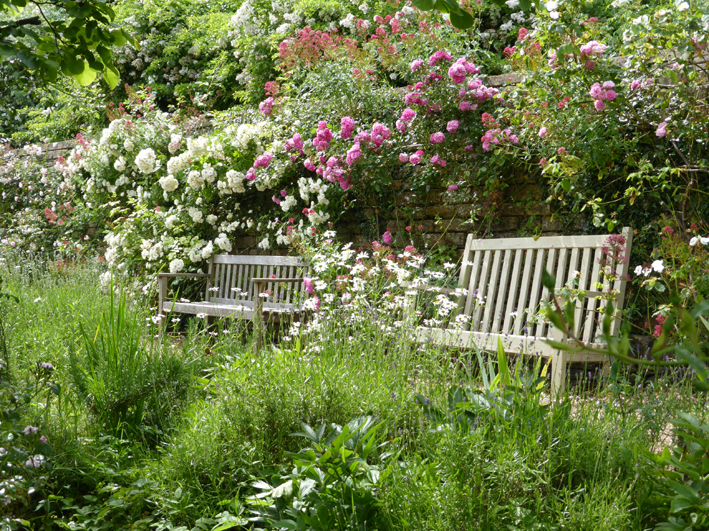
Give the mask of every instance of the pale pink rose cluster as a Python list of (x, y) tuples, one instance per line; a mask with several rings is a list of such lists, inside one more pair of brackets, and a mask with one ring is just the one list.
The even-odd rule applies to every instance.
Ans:
[(594, 107), (600, 112), (606, 108), (606, 101), (612, 101), (617, 98), (617, 94), (613, 89), (616, 85), (611, 81), (606, 81), (602, 84), (598, 83), (594, 83), (589, 92), (590, 96), (594, 99)]

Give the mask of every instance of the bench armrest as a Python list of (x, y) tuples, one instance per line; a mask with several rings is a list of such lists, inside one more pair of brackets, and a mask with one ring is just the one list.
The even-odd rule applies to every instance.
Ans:
[(158, 285), (158, 313), (162, 314), (164, 303), (167, 297), (167, 286), (168, 278), (209, 278), (210, 274), (196, 273), (174, 273), (165, 272), (161, 273), (158, 273), (157, 277)]

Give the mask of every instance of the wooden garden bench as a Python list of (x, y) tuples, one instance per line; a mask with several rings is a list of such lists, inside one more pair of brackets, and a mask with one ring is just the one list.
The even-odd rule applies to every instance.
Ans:
[[(613, 265), (617, 278), (611, 287), (602, 273), (603, 248), (609, 236), (571, 236), (531, 238), (492, 239), (480, 240), (468, 235), (459, 277), (458, 290), (416, 286), (415, 290), (451, 294), (464, 292), (458, 299), (458, 312), (470, 318), (468, 323), (459, 329), (417, 327), (416, 337), (418, 341), (462, 348), (474, 347), (495, 352), (500, 338), (506, 352), (552, 358), (552, 392), (563, 392), (566, 379), (566, 367), (569, 362), (602, 362), (606, 373), (609, 367), (607, 356), (588, 351), (570, 352), (556, 349), (542, 340), (571, 341), (547, 321), (532, 318), (542, 303), (551, 300), (549, 290), (542, 285), (542, 274), (545, 269), (555, 277), (555, 292), (561, 290), (569, 281), (578, 276), (578, 290), (586, 290), (586, 299), (576, 304), (574, 336), (587, 345), (601, 347), (603, 304), (599, 299), (612, 289), (615, 294), (614, 305), (618, 312), (622, 308), (625, 295), (633, 230), (626, 228), (622, 231), (624, 242), (621, 247), (625, 260)], [(617, 333), (621, 319), (617, 314), (612, 321), (611, 335)]]
[[(263, 323), (285, 320), (302, 311), (300, 305), (303, 289), (303, 279), (308, 270), (308, 264), (301, 257), (264, 256), (216, 254), (210, 258), (207, 273), (158, 273), (159, 302), (158, 311), (163, 315), (178, 313), (216, 317), (229, 317), (253, 321), (257, 338), (256, 350), (260, 349), (262, 342)], [(207, 280), (202, 302), (194, 302), (182, 299), (174, 300), (168, 298), (168, 280), (177, 278), (202, 278)]]

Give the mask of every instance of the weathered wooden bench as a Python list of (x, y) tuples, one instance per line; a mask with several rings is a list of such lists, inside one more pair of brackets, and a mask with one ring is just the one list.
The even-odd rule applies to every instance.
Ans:
[[(450, 295), (464, 293), (458, 299), (458, 311), (470, 319), (461, 329), (417, 327), (416, 340), (446, 346), (496, 351), (500, 338), (506, 352), (552, 358), (552, 392), (564, 391), (567, 363), (572, 362), (600, 362), (604, 364), (604, 372), (608, 372), (609, 362), (606, 356), (589, 351), (571, 352), (555, 349), (543, 339), (576, 343), (545, 320), (533, 317), (543, 302), (550, 302), (550, 290), (543, 286), (542, 276), (545, 269), (555, 277), (555, 292), (560, 291), (571, 279), (578, 278), (578, 289), (586, 292), (586, 297), (576, 304), (574, 316), (575, 329), (569, 331), (585, 345), (601, 347), (603, 308), (601, 297), (614, 292), (613, 303), (617, 312), (623, 307), (632, 239), (632, 229), (624, 228), (620, 241), (620, 253), (627, 258), (617, 263), (602, 263), (606, 255), (604, 249), (609, 236), (574, 236), (478, 240), (469, 234), (464, 252), (457, 290), (415, 286), (416, 291), (431, 291)], [(621, 326), (618, 313), (613, 318), (610, 331), (613, 336)], [(603, 269), (610, 266), (615, 272), (612, 287)]]
[[(172, 313), (179, 313), (224, 318), (228, 317), (253, 321), (256, 334), (256, 350), (260, 350), (264, 323), (290, 319), (294, 313), (301, 313), (300, 303), (302, 302), (303, 280), (308, 270), (308, 265), (304, 259), (295, 257), (237, 255), (218, 254), (211, 256), (206, 273), (159, 273), (157, 277), (159, 294), (159, 313), (166, 316)], [(168, 298), (168, 280), (178, 278), (202, 278), (207, 280), (202, 302), (193, 302), (182, 299), (174, 300)]]

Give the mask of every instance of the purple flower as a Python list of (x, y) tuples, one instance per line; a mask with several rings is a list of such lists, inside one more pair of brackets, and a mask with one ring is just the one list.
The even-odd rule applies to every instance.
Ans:
[(411, 64), (411, 70), (412, 72), (415, 71), (421, 67), (422, 64), (423, 66), (423, 62), (424, 61), (416, 59), (418, 60), (414, 60)]
[(667, 123), (663, 122), (658, 125), (656, 132), (656, 136), (660, 138), (664, 138), (667, 134), (667, 129), (666, 131)]
[(391, 245), (391, 244), (393, 240), (391, 233), (388, 231), (386, 231), (382, 236), (382, 241), (383, 241), (385, 245)]
[(447, 131), (452, 134), (456, 133), (459, 127), (460, 123), (458, 120), (452, 120), (447, 123)]
[(447, 187), (448, 191), (456, 191), (458, 190), (458, 186), (454, 184), (450, 185)]

